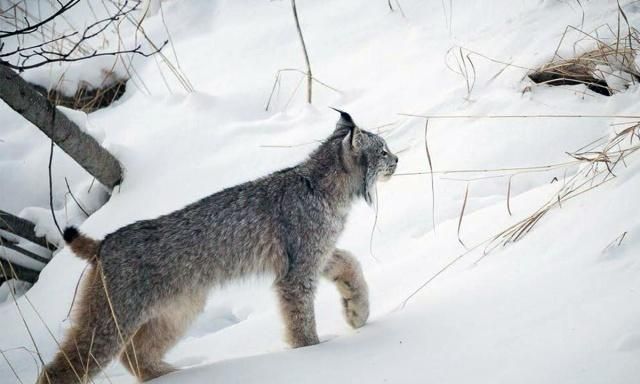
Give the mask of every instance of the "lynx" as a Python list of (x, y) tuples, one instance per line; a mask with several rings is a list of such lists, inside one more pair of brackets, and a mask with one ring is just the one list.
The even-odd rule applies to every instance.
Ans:
[(43, 369), (38, 380), (42, 384), (63, 384), (87, 381), (118, 355), (126, 368), (142, 382), (174, 371), (173, 367), (163, 361), (164, 353), (177, 342), (190, 323), (204, 307), (206, 296), (212, 288), (251, 274), (272, 274), (285, 325), (287, 341), (293, 348), (318, 344), (314, 311), (314, 296), (318, 279), (321, 275), (335, 283), (341, 295), (344, 315), (349, 325), (355, 328), (364, 326), (369, 314), (368, 288), (358, 262), (349, 252), (336, 248), (336, 242), (342, 231), (352, 203), (361, 196), (371, 205), (376, 181), (388, 179), (395, 171), (398, 161), (381, 137), (358, 128), (348, 113), (339, 111), (341, 115), (334, 132), (302, 163), (259, 179), (232, 187), (206, 197), (182, 209), (154, 219), (135, 222), (107, 235), (100, 241), (92, 239), (72, 227), (65, 229), (64, 238), (75, 254), (91, 263), (81, 286), (72, 326), (68, 331), (54, 360)]

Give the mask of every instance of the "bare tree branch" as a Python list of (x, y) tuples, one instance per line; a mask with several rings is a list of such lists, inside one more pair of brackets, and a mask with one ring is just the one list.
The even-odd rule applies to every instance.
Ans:
[[(138, 44), (134, 48), (100, 52), (96, 50), (89, 52), (80, 52), (83, 44), (101, 34), (112, 25), (138, 9), (140, 2), (133, 2), (132, 6), (130, 1), (126, 0), (115, 10), (114, 14), (96, 21), (85, 27), (82, 32), (74, 31), (39, 43), (24, 47), (18, 46), (8, 51), (3, 52), (5, 44), (0, 42), (0, 64), (20, 72), (25, 70), (39, 67), (50, 63), (63, 62), (75, 62), (102, 56), (114, 56), (122, 54), (135, 54), (148, 57), (159, 52), (168, 44), (168, 39), (158, 46), (152, 43), (152, 49), (146, 53), (142, 48), (142, 44)], [(64, 4), (60, 3), (60, 9), (52, 15), (37, 23), (32, 25), (25, 19), (28, 26), (24, 28), (19, 28), (13, 31), (0, 31), (0, 39), (15, 35), (22, 35), (29, 34), (39, 29), (77, 4), (81, 0), (71, 0)], [(70, 48), (62, 50), (56, 50), (49, 48), (53, 43), (64, 40), (69, 41), (78, 35), (77, 41), (73, 42)], [(81, 56), (76, 56), (79, 52)]]
[(28, 27), (24, 28), (21, 28), (11, 31), (0, 30), (0, 39), (16, 35), (21, 35), (28, 34), (32, 33), (36, 31), (42, 26), (48, 23), (59, 16), (66, 12), (80, 2), (80, 0), (70, 0), (63, 4), (59, 3), (61, 6), (56, 12), (37, 23), (32, 25), (29, 24), (28, 19), (26, 22)]

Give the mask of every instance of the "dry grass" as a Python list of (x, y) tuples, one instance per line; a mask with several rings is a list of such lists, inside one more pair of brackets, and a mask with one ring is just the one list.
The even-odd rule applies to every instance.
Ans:
[(109, 106), (123, 95), (126, 89), (127, 79), (119, 78), (115, 73), (104, 70), (103, 79), (98, 87), (86, 82), (81, 81), (78, 85), (75, 94), (71, 96), (67, 96), (58, 90), (60, 85), (64, 80), (64, 76), (60, 78), (57, 85), (48, 90), (41, 86), (35, 84), (31, 84), (36, 90), (47, 97), (52, 104), (82, 111), (87, 113)]
[(429, 149), (428, 132), (429, 123), (429, 119), (426, 119), (425, 123), (424, 136), (425, 150), (427, 158), (428, 165), (430, 173), (431, 196), (432, 216), (432, 224), (434, 232), (436, 231), (435, 206), (435, 183), (433, 171), (433, 166), (431, 154)]
[[(564, 203), (596, 188), (616, 178), (616, 169), (621, 165), (626, 167), (628, 158), (640, 149), (640, 118), (636, 117), (636, 121), (613, 123), (612, 127), (622, 127), (610, 137), (606, 136), (597, 138), (581, 148), (568, 154), (573, 160), (561, 163), (529, 167), (520, 167), (489, 169), (435, 171), (426, 171), (398, 174), (394, 176), (430, 175), (458, 173), (489, 174), (485, 176), (468, 179), (455, 179), (467, 182), (464, 200), (458, 221), (457, 236), (465, 251), (455, 257), (422, 283), (400, 303), (397, 309), (403, 309), (409, 301), (434, 280), (473, 251), (484, 248), (482, 255), (474, 262), (477, 263), (496, 249), (507, 246), (521, 240), (534, 229), (537, 224), (555, 208), (561, 208)], [(508, 177), (509, 181), (507, 189), (507, 212), (512, 215), (510, 203), (512, 178), (516, 175), (562, 169), (570, 169), (578, 166), (578, 171), (569, 178), (565, 176), (559, 189), (546, 203), (525, 218), (494, 235), (469, 247), (461, 241), (460, 231), (469, 194), (469, 182), (485, 178)], [(441, 116), (445, 118), (476, 118), (488, 116)], [(488, 118), (527, 118), (527, 116), (496, 116)], [(611, 243), (620, 244), (624, 238), (624, 233)], [(419, 116), (426, 118), (438, 118), (438, 116)], [(559, 117), (570, 117), (561, 115)]]
[[(562, 186), (555, 195), (537, 210), (527, 217), (499, 233), (490, 240), (486, 246), (483, 257), (498, 247), (505, 246), (518, 241), (528, 234), (543, 217), (555, 208), (561, 208), (563, 203), (604, 184), (612, 180), (616, 177), (615, 171), (621, 164), (626, 167), (626, 159), (640, 148), (640, 121), (630, 123), (603, 144), (599, 144), (599, 140), (594, 141), (595, 145), (590, 145), (575, 152), (567, 154), (578, 162), (581, 166), (576, 174), (568, 179), (563, 180)], [(638, 139), (638, 143), (634, 143), (634, 139)]]
[(465, 193), (461, 210), (459, 217), (457, 229), (457, 238), (459, 243), (466, 249), (467, 249), (467, 247), (461, 238), (461, 229), (465, 211), (468, 199), (469, 191), (469, 187), (470, 183), (468, 181), (465, 191)]
[[(265, 107), (265, 111), (269, 111), (269, 110), (272, 105), (274, 100), (274, 96), (278, 95), (280, 90), (282, 78), (283, 74), (289, 72), (298, 73), (302, 75), (299, 80), (295, 88), (289, 97), (284, 107), (286, 109), (297, 92), (302, 82), (305, 78), (309, 78), (309, 73), (299, 69), (293, 68), (284, 68), (277, 71), (274, 82)], [(319, 84), (339, 94), (343, 93), (334, 87), (333, 87), (311, 75), (310, 80)]]
[[(87, 375), (90, 360), (97, 364), (102, 374), (107, 381), (111, 382), (110, 378), (93, 356), (92, 352), (93, 342), (93, 336), (86, 360), (84, 372), (78, 372), (70, 362), (69, 356), (61, 349), (61, 345), (57, 338), (27, 294), (23, 294), (22, 299), (25, 301), (36, 316), (38, 321), (45, 329), (67, 361), (73, 372), (78, 383), (94, 382)], [(13, 350), (19, 349), (29, 353), (34, 360), (38, 372), (45, 366), (45, 362), (43, 358), (30, 325), (26, 319), (22, 305), (11, 286), (9, 290), (12, 301), (16, 307), (17, 312), (30, 339), (33, 346), (33, 350), (23, 347), (14, 348)], [(131, 358), (126, 351), (125, 353), (126, 358), (134, 361), (133, 369), (139, 370), (135, 346), (130, 339), (126, 340), (124, 339), (115, 314), (106, 282), (99, 261), (95, 267), (97, 268), (101, 282), (107, 298), (107, 302), (119, 336), (123, 345), (132, 344), (133, 355)], [(0, 263), (0, 275), (6, 280), (17, 279), (17, 275), (11, 263), (8, 263), (9, 269)], [(7, 365), (13, 374), (16, 381), (22, 383), (24, 382), (21, 378), (9, 359), (5, 354), (11, 350), (0, 350), (0, 354)], [(82, 279), (85, 270), (79, 278)], [(75, 303), (75, 292), (73, 300)]]
[(465, 81), (466, 91), (467, 93), (466, 98), (468, 101), (471, 97), (471, 94), (475, 85), (477, 75), (475, 66), (471, 58), (472, 53), (461, 47), (454, 47), (449, 49), (445, 55), (445, 63), (449, 70), (461, 76)]
[[(608, 24), (603, 25), (591, 32), (586, 32), (582, 29), (571, 26), (566, 28), (550, 61), (546, 64), (528, 74), (529, 78), (537, 84), (560, 85), (567, 85), (584, 84), (591, 90), (597, 93), (608, 96), (623, 91), (630, 85), (640, 81), (640, 70), (635, 62), (640, 42), (640, 36), (637, 30), (630, 26), (622, 8), (618, 3), (618, 22), (615, 28)], [(561, 49), (570, 43), (572, 47), (568, 50), (572, 53), (570, 57), (564, 57), (559, 53)]]
[[(29, 326), (24, 315), (21, 307), (19, 304), (14, 291), (10, 287), (9, 292), (12, 300), (15, 305), (20, 318), (21, 318), (22, 322), (35, 350), (35, 354), (41, 367), (45, 365), (45, 363), (43, 359), (30, 327)], [(0, 270), (1, 274), (5, 280), (17, 279), (17, 275), (13, 269), (12, 265), (9, 263), (9, 269), (5, 268), (0, 262)], [(7, 361), (10, 368), (15, 375), (16, 379), (20, 382), (22, 381), (8, 360)]]

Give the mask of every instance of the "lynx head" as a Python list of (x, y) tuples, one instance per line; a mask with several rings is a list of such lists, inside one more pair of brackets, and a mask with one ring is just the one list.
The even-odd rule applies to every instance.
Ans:
[(359, 128), (348, 113), (335, 109), (341, 115), (336, 127), (336, 129), (332, 137), (337, 138), (341, 138), (341, 160), (348, 172), (352, 172), (359, 177), (362, 176), (362, 182), (358, 194), (365, 198), (368, 204), (372, 204), (373, 199), (372, 196), (377, 181), (386, 181), (390, 179), (396, 169), (398, 161), (398, 157), (391, 153), (384, 139), (377, 135)]

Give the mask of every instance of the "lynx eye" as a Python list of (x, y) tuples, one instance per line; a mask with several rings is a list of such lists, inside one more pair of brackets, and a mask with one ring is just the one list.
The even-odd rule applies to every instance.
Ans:
[(386, 150), (382, 149), (381, 152), (380, 152), (383, 157), (387, 157), (388, 156), (388, 152)]

